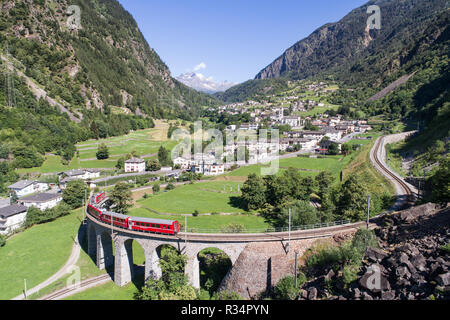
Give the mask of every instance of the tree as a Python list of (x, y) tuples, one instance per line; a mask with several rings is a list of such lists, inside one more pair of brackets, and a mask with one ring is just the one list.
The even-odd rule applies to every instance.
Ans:
[(262, 207), (266, 201), (266, 188), (263, 179), (255, 174), (249, 174), (247, 181), (243, 185), (241, 190), (242, 194), (241, 198), (242, 198), (248, 210), (256, 210)]
[(84, 181), (80, 180), (75, 180), (67, 183), (66, 189), (64, 189), (62, 195), (64, 202), (66, 202), (73, 210), (82, 206), (83, 200), (89, 193), (89, 190), (87, 186)]
[(338, 214), (343, 218), (348, 219), (354, 222), (363, 220), (365, 218), (367, 207), (367, 197), (368, 193), (365, 185), (362, 181), (358, 176), (353, 175), (346, 180), (341, 187), (337, 197), (336, 210)]
[(450, 160), (447, 158), (440, 161), (440, 166), (439, 168), (430, 179), (432, 189), (431, 196), (432, 201), (438, 203), (446, 203), (450, 202)]
[(282, 209), (279, 216), (279, 225), (285, 227), (289, 226), (289, 209), (291, 209), (291, 226), (299, 226), (315, 224), (320, 222), (320, 217), (319, 219), (318, 213), (316, 209), (310, 205), (309, 201), (300, 200), (293, 203), (293, 204)]
[(322, 171), (316, 176), (315, 180), (318, 187), (318, 194), (321, 199), (322, 202), (324, 197), (328, 192), (330, 187), (334, 179), (332, 174), (328, 171)]
[(120, 183), (116, 184), (109, 197), (115, 206), (114, 210), (119, 213), (125, 214), (132, 205), (132, 194), (130, 188), (128, 184), (124, 182), (118, 182)]
[(161, 168), (161, 166), (158, 160), (154, 159), (152, 159), (147, 161), (147, 170), (150, 171), (154, 172), (155, 171), (159, 171)]
[(96, 154), (97, 159), (100, 160), (108, 159), (109, 157), (109, 151), (107, 145), (103, 143), (101, 143), (98, 148), (98, 150)]
[(156, 183), (157, 184), (154, 184), (152, 188), (153, 192), (154, 193), (158, 193), (160, 190), (160, 184)]
[(163, 166), (167, 166), (171, 164), (171, 162), (169, 158), (169, 154), (167, 149), (166, 149), (162, 146), (161, 145), (158, 151), (158, 160), (162, 167)]
[(188, 283), (187, 277), (184, 273), (184, 269), (187, 261), (187, 256), (179, 254), (176, 250), (170, 247), (163, 247), (161, 250), (161, 256), (159, 263), (162, 273), (162, 277), (158, 280), (149, 278), (145, 286), (141, 288), (141, 291), (136, 294), (135, 298), (139, 300), (193, 300), (197, 298), (197, 294), (195, 288)]
[(342, 154), (347, 155), (349, 154), (351, 149), (349, 144), (343, 144), (341, 148), (341, 150)]
[(120, 157), (117, 162), (116, 164), (116, 168), (119, 170), (124, 169), (125, 165), (125, 159), (124, 157)]
[(331, 143), (328, 148), (328, 153), (331, 155), (335, 155), (339, 154), (339, 145), (335, 142), (331, 142)]

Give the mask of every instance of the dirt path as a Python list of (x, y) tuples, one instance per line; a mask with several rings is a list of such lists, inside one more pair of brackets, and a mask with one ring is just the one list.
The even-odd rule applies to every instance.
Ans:
[[(82, 225), (79, 230), (73, 246), (71, 254), (65, 265), (57, 272), (49, 278), (43, 282), (29, 290), (27, 290), (27, 296), (29, 296), (48, 286), (62, 277), (70, 273), (70, 268), (75, 265), (78, 260), (80, 256), (81, 249), (80, 242), (83, 238), (85, 233), (85, 229)], [(26, 297), (22, 294), (12, 299), (13, 300), (22, 300)]]

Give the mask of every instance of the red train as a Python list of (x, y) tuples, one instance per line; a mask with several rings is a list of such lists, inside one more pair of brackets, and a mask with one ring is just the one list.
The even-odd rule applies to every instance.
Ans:
[(176, 235), (179, 231), (179, 225), (178, 221), (174, 220), (152, 219), (148, 218), (132, 217), (112, 212), (100, 210), (89, 204), (87, 210), (88, 213), (97, 219), (109, 225), (113, 224), (112, 225), (120, 228), (143, 232), (157, 233), (161, 234)]

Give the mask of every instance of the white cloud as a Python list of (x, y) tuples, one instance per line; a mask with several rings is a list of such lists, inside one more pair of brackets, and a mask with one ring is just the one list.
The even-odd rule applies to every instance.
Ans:
[(206, 64), (203, 62), (201, 62), (201, 63), (197, 65), (194, 67), (194, 71), (198, 71), (204, 69), (206, 69)]

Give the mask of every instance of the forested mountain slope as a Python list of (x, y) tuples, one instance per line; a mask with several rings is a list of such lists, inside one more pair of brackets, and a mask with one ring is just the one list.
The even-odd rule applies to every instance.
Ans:
[[(115, 0), (6, 0), (0, 2), (0, 126), (0, 184), (16, 180), (13, 169), (41, 166), (45, 153), (50, 152), (59, 155), (66, 161), (72, 159), (76, 150), (74, 145), (81, 140), (127, 134), (131, 130), (147, 128), (154, 126), (152, 118), (181, 118), (189, 120), (195, 119), (201, 106), (217, 103), (211, 96), (196, 92), (172, 78), (169, 69), (145, 40), (132, 16)], [(77, 24), (77, 10), (68, 10), (71, 5), (79, 6), (80, 20)]]

